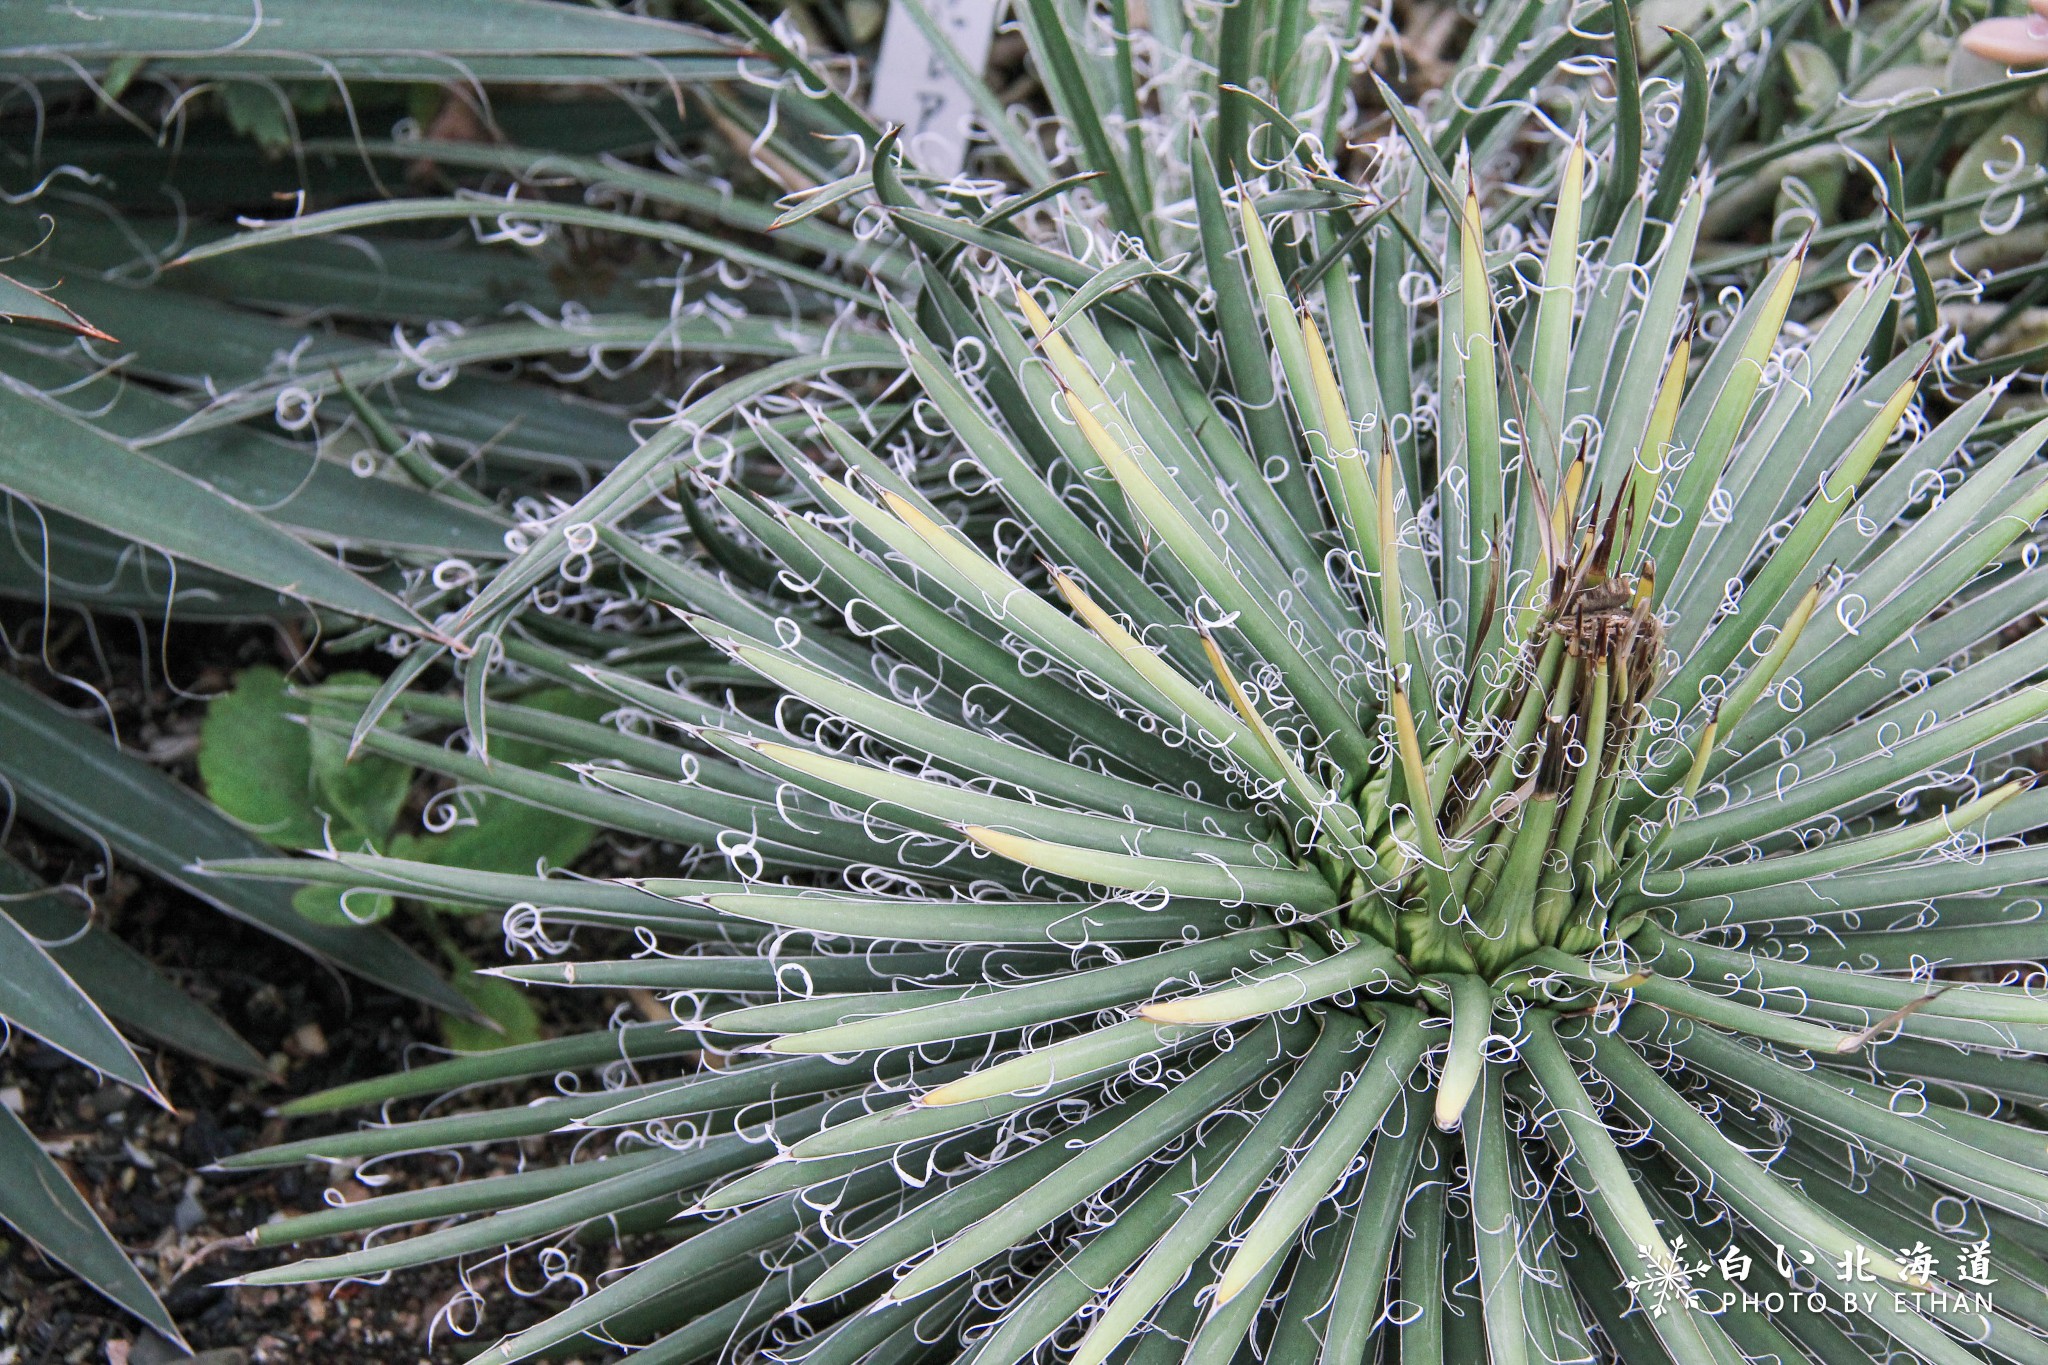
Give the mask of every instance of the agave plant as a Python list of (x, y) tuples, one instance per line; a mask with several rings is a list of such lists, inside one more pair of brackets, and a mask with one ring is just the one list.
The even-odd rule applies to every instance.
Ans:
[[(1755, 87), (1742, 25), (1713, 23), (1639, 54), (1626, 6), (1492, 6), (1442, 97), (1413, 112), (1383, 84), (1367, 125), (1339, 61), (1361, 35), (1239, 6), (1178, 28), (1168, 5), (1130, 42), (1039, 0), (1018, 10), (1061, 139), (1034, 140), (985, 98), (989, 142), (1022, 191), (927, 179), (778, 29), (726, 8), (749, 56), (795, 75), (753, 85), (761, 163), (811, 186), (784, 214), (601, 160), (429, 143), (368, 150), (568, 180), (804, 239), (733, 255), (803, 300), (792, 321), (726, 305), (691, 345), (771, 362), (700, 394), (573, 504), (522, 504), (508, 554), (358, 577), (285, 546), (184, 534), (168, 551), (401, 632), (410, 651), (384, 686), (324, 688), (305, 708), (320, 737), (611, 830), (632, 878), (501, 875), (367, 853), (208, 861), (211, 871), (506, 912), (515, 982), (659, 992), (676, 1018), (460, 1057), (288, 1105), (308, 1115), (567, 1073), (592, 1078), (534, 1105), (444, 1109), (234, 1157), (233, 1168), (526, 1144), (518, 1175), (437, 1180), (256, 1229), (257, 1247), (417, 1229), (244, 1277), (257, 1284), (318, 1283), (453, 1258), (528, 1264), (580, 1297), (482, 1360), (629, 1343), (639, 1359), (1304, 1360), (2037, 1360), (2048, 1319), (2048, 1166), (2034, 1119), (2047, 1010), (2020, 973), (2042, 951), (2024, 762), (2048, 711), (2031, 525), (2048, 505), (2036, 456), (2048, 430), (2005, 419), (1923, 319), (1901, 349), (1900, 307), (1934, 302), (1906, 209), (1822, 228), (1733, 296), (1696, 288), (1710, 193), (1690, 173)], [(238, 251), (382, 225), (483, 216), (473, 199), (333, 209), (195, 248), (183, 268), (232, 268)], [(2014, 96), (2005, 85), (1908, 100), (1890, 113), (1815, 101), (1798, 135), (1818, 145)], [(223, 431), (345, 384), (300, 372), (250, 378), (177, 431)], [(662, 218), (534, 201), (490, 221), (610, 228), (713, 249)], [(1550, 82), (1606, 33), (1614, 99)], [(0, 480), (61, 510), (93, 511), (17, 458)], [(825, 165), (782, 115), (861, 144), (852, 170)], [(364, 385), (435, 368), (424, 354), (352, 356)], [(608, 700), (616, 724), (528, 703), (561, 687)], [(890, 236), (864, 242), (829, 219), (874, 204)], [(1896, 261), (1870, 270), (1856, 250), (1893, 227)], [(477, 398), (413, 414), (476, 429)], [(1201, 126), (1145, 116), (1152, 103), (1215, 111)], [(415, 459), (400, 472), (438, 490), (451, 472)], [(577, 1251), (619, 1237), (621, 1269)], [(682, 344), (643, 319), (633, 347)]]
[[(2034, 1118), (2048, 1011), (2021, 967), (2042, 951), (2025, 761), (2048, 711), (2032, 524), (2048, 509), (2040, 424), (1994, 447), (1972, 440), (1999, 393), (1923, 397), (1936, 340), (1873, 348), (1908, 262), (1877, 268), (1817, 316), (1789, 321), (1804, 255), (1794, 250), (1733, 308), (1688, 294), (1705, 194), (1681, 188), (1667, 223), (1632, 198), (1592, 237), (1583, 148), (1569, 145), (1527, 234), (1490, 228), (1495, 188), (1436, 151), (1399, 107), (1363, 193), (1310, 164), (1234, 187), (1196, 150), (1185, 266), (1077, 261), (915, 199), (879, 148), (874, 187), (920, 258), (916, 305), (885, 304), (918, 400), (889, 421), (753, 422), (744, 455), (703, 462), (667, 512), (564, 527), (580, 581), (612, 583), (608, 651), (512, 640), (495, 701), (474, 655), (462, 698), (386, 689), (348, 734), (365, 750), (693, 852), (677, 873), (611, 881), (488, 876), (361, 854), (212, 868), (509, 909), (514, 981), (663, 992), (677, 1020), (450, 1060), (297, 1104), (309, 1113), (578, 1068), (602, 1068), (607, 1084), (522, 1108), (460, 1110), (272, 1147), (230, 1165), (373, 1158), (568, 1132), (578, 1151), (516, 1175), (430, 1184), (257, 1229), (258, 1246), (456, 1220), (244, 1277), (244, 1284), (304, 1284), (542, 1246), (541, 1266), (571, 1278), (573, 1239), (660, 1230), (668, 1244), (477, 1359), (508, 1362), (597, 1340), (633, 1344), (636, 1359), (1231, 1361), (1246, 1347), (1275, 1360), (2038, 1360), (2048, 1322), (2048, 1163)], [(618, 726), (522, 708), (509, 690), (544, 677), (611, 695)], [(485, 733), (534, 739), (569, 757), (566, 772), (491, 761)], [(1086, 240), (1095, 210), (1048, 201), (1069, 241)], [(637, 952), (590, 958), (583, 944), (611, 930), (638, 936)]]

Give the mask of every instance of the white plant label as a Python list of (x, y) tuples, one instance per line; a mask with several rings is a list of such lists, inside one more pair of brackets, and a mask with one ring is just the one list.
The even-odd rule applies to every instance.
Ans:
[(902, 141), (912, 161), (922, 170), (944, 178), (957, 174), (964, 166), (968, 144), (968, 125), (975, 111), (971, 98), (909, 10), (912, 5), (923, 4), (934, 25), (948, 37), (968, 69), (978, 72), (985, 68), (1000, 0), (893, 0), (875, 69), (870, 107), (880, 121), (903, 126)]

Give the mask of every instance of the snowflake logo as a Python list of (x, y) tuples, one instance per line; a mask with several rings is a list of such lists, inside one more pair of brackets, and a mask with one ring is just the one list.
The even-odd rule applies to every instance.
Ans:
[(1695, 1291), (1694, 1279), (1707, 1273), (1714, 1266), (1711, 1260), (1703, 1259), (1688, 1264), (1686, 1237), (1680, 1236), (1668, 1249), (1638, 1244), (1637, 1250), (1641, 1258), (1649, 1267), (1648, 1273), (1628, 1279), (1625, 1283), (1637, 1303), (1647, 1307), (1653, 1318), (1660, 1318), (1674, 1304), (1690, 1304)]

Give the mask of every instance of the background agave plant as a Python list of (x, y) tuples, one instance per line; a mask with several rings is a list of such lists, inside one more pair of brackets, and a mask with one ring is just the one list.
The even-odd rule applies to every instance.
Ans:
[[(1019, 9), (1036, 76), (1064, 138), (1036, 136), (985, 97), (986, 157), (1023, 188), (936, 181), (813, 67), (788, 28), (722, 10), (747, 56), (694, 37), (676, 77), (707, 87), (701, 125), (662, 133), (663, 172), (567, 150), (428, 141), (305, 149), (520, 177), (515, 208), (470, 196), (341, 207), (197, 244), (169, 283), (124, 298), (145, 355), (192, 315), (199, 277), (239, 318), (334, 290), (321, 239), (428, 222), (481, 220), (515, 244), (607, 231), (723, 258), (701, 295), (679, 272), (673, 314), (512, 325), (289, 357), (209, 387), (175, 365), (149, 367), (156, 433), (67, 415), (4, 482), (118, 561), (122, 536), (406, 642), (384, 684), (314, 689), (305, 710), (316, 739), (618, 832), (632, 880), (524, 876), (337, 848), (324, 861), (210, 858), (224, 887), (296, 880), (387, 899), (506, 911), (517, 981), (664, 992), (687, 1027), (648, 1023), (454, 1059), (291, 1106), (293, 1113), (401, 1102), (474, 1085), (590, 1070), (604, 1082), (523, 1108), (462, 1109), (304, 1140), (235, 1162), (372, 1159), (564, 1135), (518, 1176), (426, 1184), (252, 1234), (261, 1247), (362, 1231), (441, 1226), (249, 1277), (259, 1284), (373, 1275), (401, 1264), (530, 1254), (549, 1278), (591, 1290), (485, 1358), (646, 1342), (641, 1357), (1930, 1359), (2039, 1355), (2043, 1180), (2031, 1029), (2044, 1021), (2017, 967), (2036, 957), (2025, 751), (2039, 739), (2032, 525), (2044, 506), (2031, 424), (2002, 383), (1945, 345), (1936, 304), (1982, 291), (2017, 316), (2030, 278), (1952, 276), (1909, 229), (2027, 192), (1991, 185), (1933, 202), (1880, 174), (1865, 218), (1815, 212), (1811, 238), (1725, 249), (1758, 155), (1728, 150), (1743, 132), (1808, 147), (1996, 116), (2030, 97), (2032, 77), (1798, 105), (1782, 40), (1813, 13), (1762, 29), (1688, 22), (1656, 44), (1624, 7), (1497, 7), (1463, 41), (1445, 93), (1415, 111), (1348, 62), (1375, 58), (1355, 17), (1172, 12), (1120, 42), (1121, 22), (1029, 3)], [(360, 457), (385, 500), (345, 525), (255, 512), (202, 463), (184, 483), (136, 456), (273, 419)], [(1902, 1292), (2000, 1284), (1995, 1308), (1869, 1298), (1847, 1312), (1708, 1311), (1671, 1293), (1704, 1273), (1691, 1239), (1751, 1259), (1750, 1289), (1782, 1293), (1844, 1260)], [(460, 367), (540, 353), (745, 358), (754, 368), (687, 395), (660, 364), (629, 368), (593, 424), (528, 372), (479, 391)], [(69, 495), (35, 460), (81, 448), (205, 513), (170, 526)], [(727, 194), (706, 165), (670, 157), (665, 138), (742, 130), (746, 171), (804, 193), (778, 208)], [(439, 463), (423, 436), (486, 453), (509, 410), (538, 436), (507, 476)], [(459, 247), (456, 294), (534, 297), (538, 272)], [(1854, 74), (1880, 75), (1938, 16), (1901, 10), (1881, 48), (1822, 35)], [(599, 1285), (564, 1249), (658, 1235), (667, 1247)], [(21, 360), (18, 381), (57, 389), (84, 370), (79, 353)], [(400, 271), (402, 320), (432, 317), (446, 282)], [(388, 567), (358, 574), (305, 541), (378, 548)], [(88, 54), (108, 72), (163, 49), (139, 38)], [(602, 702), (616, 724), (536, 702), (565, 690)], [(595, 204), (528, 198), (532, 180), (562, 177)], [(1703, 151), (1724, 152), (1719, 200), (1690, 174)], [(634, 447), (619, 431), (632, 406), (667, 415)], [(1611, 65), (1611, 84), (1560, 80), (1560, 62)], [(852, 137), (861, 155), (822, 161), (814, 131)], [(317, 417), (322, 396), (348, 400), (339, 432)]]
[[(493, 263), (416, 238), (225, 273), (199, 268), (171, 283), (162, 263), (284, 194), (363, 197), (382, 184), (371, 160), (322, 158), (316, 138), (484, 100), (501, 126), (546, 106), (560, 139), (647, 127), (603, 82), (629, 76), (682, 82), (732, 72), (731, 44), (699, 29), (545, 5), (437, 6), (430, 26), (415, 9), (357, 4), (337, 23), (324, 5), (284, 2), (254, 27), (235, 5), (88, 7), (10, 15), (0, 54), (5, 73), (0, 299), (0, 422), (7, 430), (7, 534), (0, 538), (0, 597), (24, 605), (5, 617), (8, 664), (50, 674), (71, 715), (11, 678), (0, 678), (0, 825), (82, 845), (86, 860), (148, 872), (330, 965), (443, 1009), (457, 1028), (476, 1008), (418, 953), (381, 928), (301, 915), (288, 888), (191, 877), (195, 858), (264, 855), (267, 841), (103, 732), (114, 710), (89, 679), (66, 675), (65, 616), (88, 614), (86, 638), (139, 621), (170, 669), (172, 624), (271, 621), (301, 640), (392, 615), (396, 565), (503, 555), (507, 517), (474, 489), (534, 468), (572, 478), (609, 454), (607, 439), (569, 440), (574, 423), (527, 414), (545, 457), (513, 439), (476, 454), (516, 414), (517, 394), (434, 375), (419, 389), (446, 441), (470, 442), (466, 482), (450, 483), (424, 449), (387, 456), (356, 431), (337, 441), (260, 399), (253, 422), (235, 400), (303, 364), (344, 387), (420, 371), (435, 340), (406, 338), (404, 328), (519, 297), (536, 306), (550, 298), (546, 267), (505, 255)], [(0, 1018), (168, 1108), (148, 1060), (157, 1045), (231, 1071), (267, 1075), (264, 1056), (108, 930), (97, 901), (104, 876), (57, 889), (0, 852)], [(177, 1328), (152, 1287), (12, 1109), (0, 1109), (0, 1218), (153, 1328), (176, 1340)], [(568, 333), (527, 322), (524, 341), (497, 331), (471, 340), (471, 359), (572, 353)], [(306, 322), (345, 300), (352, 322), (377, 328), (377, 338), (309, 337)], [(623, 327), (597, 319), (593, 344), (644, 345), (654, 323)], [(472, 82), (453, 97), (431, 83), (459, 70)], [(242, 750), (245, 791), (269, 778)], [(401, 13), (412, 47), (390, 46)], [(408, 482), (371, 477), (386, 462)]]

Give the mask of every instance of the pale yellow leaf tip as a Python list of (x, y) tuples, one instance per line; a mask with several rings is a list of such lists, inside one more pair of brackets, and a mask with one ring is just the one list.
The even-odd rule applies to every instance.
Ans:
[(1246, 1266), (1239, 1264), (1246, 1258), (1238, 1257), (1233, 1259), (1217, 1282), (1212, 1302), (1211, 1316), (1219, 1312), (1246, 1289), (1263, 1264)]
[(1015, 288), (1015, 295), (1019, 308), (1024, 314), (1035, 335), (1042, 339), (1052, 332), (1052, 324), (1051, 319), (1037, 302), (1020, 283)]
[(1440, 1086), (1436, 1096), (1433, 1115), (1434, 1124), (1441, 1132), (1456, 1133), (1461, 1129), (1463, 1113), (1471, 1098), (1473, 1087), (1465, 1087), (1458, 1091)]
[(1038, 841), (977, 825), (966, 825), (958, 827), (963, 837), (991, 852), (1014, 861), (1027, 862), (1032, 849)]
[(972, 1076), (944, 1085), (916, 1097), (912, 1104), (921, 1107), (945, 1107), (986, 1097), (969, 1089), (969, 1083), (976, 1078)]
[(1139, 1015), (1149, 1022), (1170, 1025), (1228, 1024), (1250, 1016), (1236, 1009), (1217, 1007), (1222, 993), (1208, 995), (1197, 995), (1174, 1000), (1148, 1003), (1140, 1008)]

